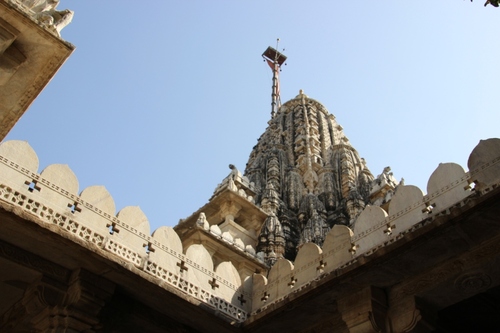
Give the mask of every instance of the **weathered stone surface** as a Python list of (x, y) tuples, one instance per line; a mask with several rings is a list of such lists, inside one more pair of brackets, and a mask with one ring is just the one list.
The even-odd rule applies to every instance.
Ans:
[(245, 250), (245, 245), (241, 239), (240, 238), (236, 238), (235, 240), (234, 238), (234, 245), (238, 248), (242, 250)]
[[(49, 204), (69, 212), (78, 212), (74, 210), (78, 204), (75, 200), (70, 199), (68, 196), (72, 195), (77, 198), (79, 187), (79, 183), (77, 177), (69, 167), (68, 165), (58, 164), (53, 164), (48, 166), (41, 172), (40, 176), (44, 179), (49, 182), (50, 186), (44, 182), (39, 182), (40, 192), (43, 191), (43, 200)], [(65, 194), (61, 193), (62, 189)]]
[(471, 193), (468, 188), (468, 184), (466, 174), (463, 168), (459, 165), (455, 163), (440, 163), (437, 169), (432, 174), (429, 179), (427, 186), (427, 191), (429, 198), (429, 202), (435, 211), (439, 212), (456, 203), (461, 201)]
[(473, 150), (470, 155), (467, 163), (473, 181), (476, 181), (477, 190), (482, 191), (490, 186), (500, 182), (500, 165), (499, 161), (500, 151), (500, 139), (496, 138), (491, 138), (493, 139), (481, 140), (479, 143)]
[(0, 18), (0, 34), (2, 37), (0, 41), (0, 86), (5, 86), (7, 83), (14, 75), (22, 64), (26, 61), (26, 57), (20, 50), (18, 46), (14, 44), (15, 40), (22, 33), (2, 18)]
[(402, 299), (391, 299), (391, 295), (389, 295), (390, 307), (388, 313), (388, 318), (390, 322), (391, 326), (395, 332), (411, 332), (422, 318), (420, 311), (416, 307), (415, 297), (413, 296), (406, 297)]
[[(368, 333), (387, 332), (385, 327), (386, 323), (386, 318), (387, 306), (384, 292), (385, 291), (368, 286), (354, 293), (348, 295), (338, 300), (339, 309), (342, 314), (342, 318), (349, 329), (349, 332), (358, 333)], [(393, 331), (397, 333), (402, 331)]]
[(245, 251), (254, 256), (256, 255), (256, 253), (254, 247), (250, 245), (246, 245), (245, 247)]
[(223, 240), (227, 242), (232, 244), (234, 240), (232, 235), (230, 234), (232, 233), (225, 231), (227, 232), (223, 232), (222, 235), (221, 234)]
[(118, 212), (117, 217), (123, 226), (110, 226), (111, 229), (115, 229), (118, 231), (113, 231), (112, 237), (119, 239), (120, 242), (131, 247), (131, 249), (141, 254), (146, 254), (145, 246), (147, 246), (146, 237), (149, 237), (150, 233), (150, 227), (148, 219), (141, 209), (137, 206), (126, 206)]
[(266, 290), (267, 282), (267, 278), (261, 274), (254, 274), (252, 278), (252, 311), (259, 309), (267, 304), (269, 299), (269, 294)]
[(415, 224), (418, 223), (427, 217), (427, 208), (423, 201), (423, 192), (418, 187), (411, 185), (406, 185), (404, 186), (398, 186), (397, 190), (390, 203), (389, 208), (389, 221), (396, 229), (398, 234), (405, 231)]
[(257, 274), (253, 274), (251, 275), (246, 277), (243, 281), (242, 286), (242, 290), (240, 290), (252, 300), (250, 301), (244, 302), (242, 305), (240, 300), (239, 304), (249, 313), (252, 311), (253, 295), (252, 296), (254, 281), (253, 283), (254, 276)]
[(331, 272), (352, 259), (353, 255), (350, 251), (352, 247), (351, 239), (353, 234), (352, 230), (345, 226), (339, 225), (335, 225), (326, 237), (322, 250), (323, 250), (323, 261), (327, 263), (324, 269), (325, 273)]
[(292, 279), (294, 266), (289, 260), (283, 259), (278, 259), (271, 269), (268, 276), (268, 280), (267, 291), (270, 295), (267, 301), (271, 302), (276, 299), (283, 297), (290, 292), (290, 287), (287, 283)]
[(377, 206), (367, 206), (359, 216), (353, 231), (356, 239), (355, 243), (356, 245), (356, 254), (360, 255), (387, 241), (394, 231), (393, 228), (388, 225), (387, 218), (387, 213), (381, 208)]
[(116, 215), (116, 208), (114, 200), (108, 190), (103, 186), (89, 186), (80, 193), (80, 199), (94, 207), (94, 210), (91, 210), (86, 207), (74, 207), (82, 210), (78, 211), (78, 213), (76, 218), (81, 221), (85, 221), (93, 230), (103, 235), (109, 234), (109, 228), (106, 226), (110, 223), (110, 219)]
[[(238, 238), (242, 244), (248, 244), (252, 246), (255, 246), (257, 242), (256, 239), (255, 230), (251, 229), (252, 230), (247, 230), (241, 225), (236, 222), (231, 218), (227, 218), (224, 222), (219, 225), (219, 227), (222, 233), (222, 237), (229, 240), (232, 238), (235, 243)], [(224, 236), (228, 234), (228, 237)]]
[(109, 192), (104, 186), (100, 185), (95, 185), (85, 188), (80, 194), (80, 199), (86, 202), (99, 209), (103, 213), (110, 214), (108, 215), (114, 216), (116, 212), (116, 208), (115, 203), (113, 198)]
[(221, 236), (221, 234), (222, 234), (220, 229), (217, 225), (214, 225), (210, 226), (210, 232), (215, 235), (217, 236)]
[(155, 230), (152, 235), (153, 240), (163, 246), (167, 246), (168, 250), (157, 246), (153, 243), (150, 247), (149, 259), (170, 272), (177, 272), (179, 268), (177, 264), (179, 261), (177, 255), (183, 254), (183, 249), (181, 241), (176, 232), (171, 227), (163, 226)]
[[(38, 156), (31, 146), (26, 141), (14, 140), (10, 141), (7, 141), (0, 144), (0, 156), (4, 158), (0, 163), (0, 182), (9, 183), (9, 185), (17, 189), (23, 189), (27, 190), (29, 185), (33, 180), (29, 173), (35, 173), (38, 171), (39, 163)], [(26, 172), (20, 172), (23, 168)], [(33, 184), (34, 187), (37, 184)]]
[(225, 282), (218, 283), (219, 287), (214, 289), (214, 294), (215, 294), (229, 302), (236, 305), (241, 305), (239, 301), (238, 302), (238, 297), (241, 297), (241, 293), (236, 292), (241, 286), (241, 280), (238, 271), (230, 261), (226, 261), (220, 263), (215, 270), (215, 274), (221, 277)]
[(321, 274), (324, 270), (324, 263), (321, 259), (322, 250), (319, 246), (313, 243), (307, 243), (302, 245), (298, 252), (296, 259), (294, 262), (294, 276), (288, 282), (290, 289), (297, 287), (314, 279)]
[[(212, 291), (218, 287), (214, 286), (221, 284), (213, 280), (206, 272), (214, 272), (214, 266), (211, 255), (203, 245), (199, 244), (194, 244), (187, 249), (185, 254), (186, 258), (190, 260), (193, 264), (195, 263), (199, 268), (197, 269), (187, 265), (187, 272), (182, 272), (188, 281), (195, 284), (208, 291)], [(211, 284), (211, 282), (216, 282), (216, 284)]]

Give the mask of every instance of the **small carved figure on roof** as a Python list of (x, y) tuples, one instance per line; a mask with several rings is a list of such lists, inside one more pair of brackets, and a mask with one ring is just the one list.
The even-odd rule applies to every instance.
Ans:
[(239, 171), (233, 164), (229, 164), (229, 168), (232, 170), (230, 176), (234, 179), (239, 179), (237, 178), (241, 177), (241, 173)]
[(196, 223), (201, 227), (202, 227), (206, 230), (208, 230), (210, 226), (209, 225), (208, 220), (207, 222), (206, 216), (204, 212), (201, 212)]
[(397, 185), (397, 182), (391, 171), (391, 168), (388, 166), (384, 168), (382, 174), (381, 174), (378, 176), (376, 182), (377, 180), (378, 185), (388, 184), (394, 187)]
[(23, 0), (23, 4), (30, 9), (35, 13), (34, 18), (44, 26), (55, 34), (60, 37), (60, 31), (71, 22), (74, 14), (74, 12), (68, 9), (60, 11), (56, 10), (57, 5), (59, 4), (59, 0)]

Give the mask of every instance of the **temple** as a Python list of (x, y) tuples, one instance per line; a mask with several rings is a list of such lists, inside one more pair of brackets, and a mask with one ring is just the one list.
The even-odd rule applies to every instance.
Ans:
[[(138, 206), (123, 207), (118, 213), (112, 196), (103, 185), (80, 189), (77, 177), (67, 165), (52, 164), (40, 171), (37, 153), (25, 141), (2, 141), (0, 147), (0, 332), (338, 332), (342, 333), (401, 332), (496, 332), (500, 326), (498, 311), (500, 304), (500, 138), (481, 139), (468, 157), (467, 170), (455, 163), (441, 163), (429, 177), (426, 191), (396, 180), (388, 166), (375, 177), (350, 142), (332, 114), (320, 103), (300, 91), (296, 97), (280, 105), (278, 71), (286, 57), (271, 47), (264, 53), (273, 70), (272, 110), (268, 126), (256, 143), (243, 172), (231, 164), (227, 175), (215, 188), (209, 201), (173, 228), (164, 226), (152, 231), (147, 217)], [(7, 134), (75, 48), (61, 38), (60, 32), (71, 20), (72, 10), (56, 10), (57, 1), (35, 0), (0, 0), (0, 140)]]

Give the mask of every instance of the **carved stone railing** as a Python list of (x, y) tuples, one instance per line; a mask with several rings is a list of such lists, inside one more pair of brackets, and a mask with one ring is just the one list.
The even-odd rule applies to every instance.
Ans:
[(206, 304), (232, 321), (240, 322), (245, 320), (251, 303), (250, 285), (244, 285), (235, 275), (236, 268), (230, 263), (222, 263), (215, 269), (208, 251), (201, 246), (193, 245), (184, 253), (180, 239), (172, 228), (160, 227), (150, 236), (147, 218), (138, 207), (125, 207), (114, 217), (114, 202), (104, 187), (96, 186), (89, 187), (77, 195), (78, 181), (70, 169), (63, 165), (50, 165), (40, 175), (31, 170), (38, 170), (38, 158), (26, 142), (9, 141), (0, 144), (0, 204), (18, 208), (33, 217), (32, 221), (69, 239), (73, 239), (86, 248), (99, 254), (103, 251), (114, 255), (108, 257), (132, 271), (139, 270), (157, 278), (160, 286), (162, 281)]
[(471, 195), (481, 196), (500, 185), (500, 139), (488, 139), (480, 142), (470, 155), (468, 162), (469, 172), (465, 172), (460, 165), (452, 163), (440, 164), (429, 179), (427, 190), (429, 194), (424, 196), (421, 190), (415, 186), (400, 186), (391, 200), (388, 213), (378, 206), (367, 206), (357, 219), (353, 230), (341, 225), (334, 226), (324, 241), (322, 248), (312, 243), (306, 243), (299, 250), (294, 263), (284, 259), (279, 259), (271, 269), (267, 278), (262, 275), (254, 275), (252, 314), (265, 310), (272, 305), (309, 286), (313, 283), (317, 284), (330, 273), (356, 263), (360, 256), (368, 257), (377, 251), (427, 224), (433, 223), (435, 217), (450, 214), (453, 207), (465, 205), (467, 198)]
[[(206, 219), (206, 218), (202, 212), (197, 220), (196, 227), (198, 228), (218, 239), (219, 239), (230, 245), (234, 247), (235, 251), (239, 251), (242, 252), (252, 260), (256, 260), (260, 263), (264, 264), (264, 255), (262, 252), (256, 253), (255, 248), (250, 244), (245, 244), (242, 240), (238, 238), (234, 239), (228, 232), (223, 233), (217, 224), (210, 225)], [(240, 195), (237, 191), (236, 194)]]

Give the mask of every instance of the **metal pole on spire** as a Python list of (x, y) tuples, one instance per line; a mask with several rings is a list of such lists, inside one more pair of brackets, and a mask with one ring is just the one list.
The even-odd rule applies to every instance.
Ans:
[(267, 63), (273, 71), (272, 96), (272, 100), (271, 104), (272, 108), (271, 112), (271, 116), (273, 119), (276, 114), (281, 103), (280, 100), (279, 77), (279, 73), (281, 69), (282, 64), (286, 61), (287, 57), (281, 53), (277, 51), (279, 42), (279, 37), (277, 41), (276, 49), (269, 46), (264, 52), (262, 56)]

